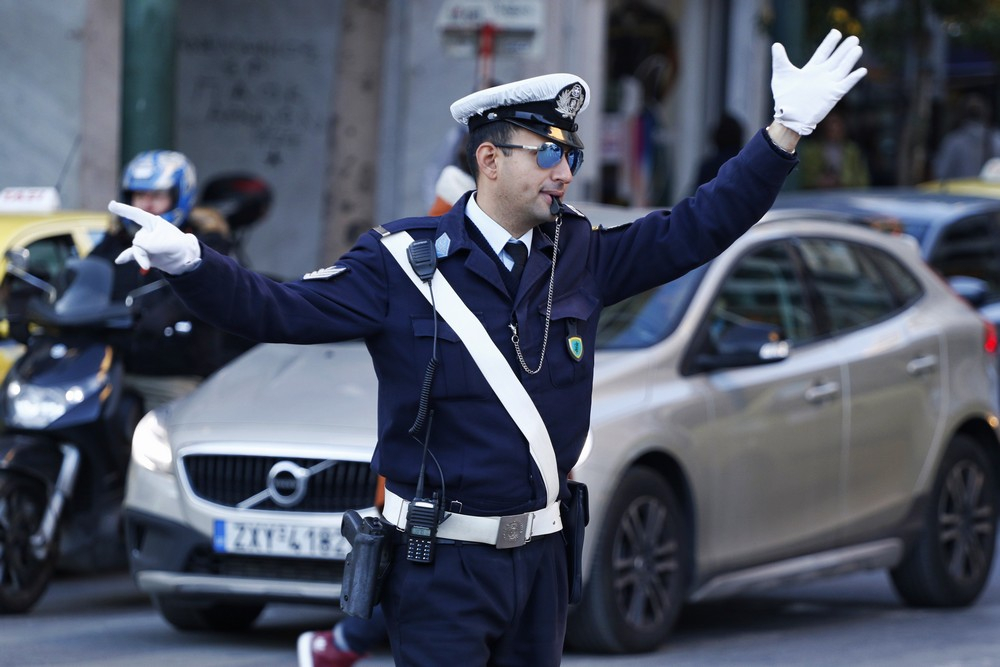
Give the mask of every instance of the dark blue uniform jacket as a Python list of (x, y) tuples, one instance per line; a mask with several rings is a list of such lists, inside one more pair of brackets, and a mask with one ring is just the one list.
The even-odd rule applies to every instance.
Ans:
[[(672, 208), (611, 229), (596, 229), (567, 206), (563, 209), (549, 345), (540, 374), (523, 373), (515, 355), (508, 323), (517, 318), (522, 349), (529, 367), (537, 367), (543, 336), (554, 223), (537, 228), (518, 294), (512, 300), (503, 284), (498, 263), (471, 238), (464, 212), (467, 194), (445, 216), (407, 218), (384, 225), (389, 232), (407, 231), (416, 239), (429, 238), (439, 246), (438, 268), (480, 320), (520, 377), (547, 425), (556, 454), (564, 498), (566, 476), (579, 456), (589, 427), (596, 327), (600, 308), (676, 278), (718, 255), (768, 210), (796, 160), (782, 155), (759, 132), (741, 153), (722, 168), (718, 178)], [(194, 271), (169, 279), (180, 296), (203, 319), (254, 340), (306, 344), (362, 338), (367, 342), (378, 378), (378, 441), (372, 464), (391, 490), (406, 498), (413, 497), (423, 447), (408, 432), (416, 416), (420, 389), (432, 351), (433, 323), (431, 307), (382, 244), (376, 230), (364, 234), (324, 278), (278, 283), (239, 267), (237, 263), (203, 246), (203, 262)], [(487, 515), (518, 513), (543, 507), (546, 493), (524, 439), (450, 326), (438, 321), (438, 367), (430, 396), (434, 412), (430, 449), (443, 471), (447, 500), (463, 502), (463, 513)], [(573, 326), (584, 341), (582, 360), (573, 360), (564, 341)], [(437, 466), (428, 457), (426, 494), (441, 487)]]

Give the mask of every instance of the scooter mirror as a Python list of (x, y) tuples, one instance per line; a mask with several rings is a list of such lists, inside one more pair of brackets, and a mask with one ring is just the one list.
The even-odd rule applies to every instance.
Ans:
[(4, 255), (7, 262), (7, 272), (46, 294), (48, 303), (54, 303), (58, 295), (57, 289), (51, 284), (28, 272), (30, 252), (27, 248), (11, 248)]
[(9, 269), (13, 268), (22, 271), (26, 271), (28, 267), (30, 252), (27, 248), (16, 247), (10, 249), (5, 253), (5, 257)]

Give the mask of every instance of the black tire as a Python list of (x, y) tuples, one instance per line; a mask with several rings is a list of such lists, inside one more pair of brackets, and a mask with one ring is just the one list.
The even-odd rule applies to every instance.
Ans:
[(7, 472), (0, 472), (0, 614), (23, 613), (31, 609), (44, 594), (53, 577), (59, 551), (59, 536), (57, 531), (43, 558), (38, 558), (31, 547), (30, 538), (38, 529), (43, 519), (48, 501), (45, 486), (38, 480)]
[(626, 473), (612, 497), (594, 552), (594, 562), (580, 602), (571, 612), (567, 629), (567, 645), (576, 650), (606, 653), (636, 653), (652, 651), (665, 642), (673, 627), (683, 604), (690, 567), (691, 532), (674, 493), (662, 477), (645, 468), (634, 468)]
[(929, 501), (922, 533), (901, 564), (890, 571), (894, 587), (906, 603), (914, 606), (937, 607), (961, 607), (971, 605), (978, 597), (989, 579), (996, 543), (997, 511), (997, 480), (995, 470), (985, 452), (972, 438), (959, 434), (952, 441), (938, 471)]
[(215, 603), (195, 602), (167, 595), (152, 596), (153, 603), (165, 620), (179, 630), (192, 631), (239, 632), (251, 627), (264, 609), (264, 604)]

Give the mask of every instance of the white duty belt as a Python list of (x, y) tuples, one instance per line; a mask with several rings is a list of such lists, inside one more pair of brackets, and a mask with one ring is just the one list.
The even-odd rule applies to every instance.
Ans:
[[(530, 453), (541, 474), (546, 491), (547, 505), (544, 509), (513, 517), (474, 517), (466, 515), (451, 514), (440, 524), (438, 535), (443, 538), (496, 544), (501, 549), (497, 536), (502, 520), (508, 528), (520, 520), (527, 524), (520, 530), (530, 539), (531, 534), (540, 535), (561, 530), (558, 499), (559, 487), (556, 458), (548, 431), (533, 401), (479, 320), (468, 308), (443, 275), (437, 272), (435, 297), (432, 301), (429, 284), (422, 281), (412, 268), (405, 252), (414, 239), (406, 232), (383, 234), (381, 241), (421, 293), (458, 335), (502, 404), (528, 441)], [(454, 534), (460, 532), (457, 528), (448, 530), (448, 535), (441, 532), (453, 520), (455, 526), (461, 525), (476, 537)], [(399, 527), (405, 526), (406, 513), (393, 517), (386, 511), (385, 518)], [(386, 490), (386, 508), (389, 509), (391, 492)]]
[[(559, 504), (555, 503), (540, 510), (516, 515), (482, 517), (455, 513), (449, 513), (438, 527), (437, 538), (494, 545), (499, 549), (511, 548), (521, 546), (530, 541), (534, 537), (558, 532), (562, 527)], [(384, 519), (402, 530), (405, 526), (410, 503), (386, 488), (384, 504), (382, 512)]]

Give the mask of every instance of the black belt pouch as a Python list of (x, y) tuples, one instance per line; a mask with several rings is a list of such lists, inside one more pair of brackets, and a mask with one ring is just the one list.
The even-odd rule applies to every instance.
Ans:
[(586, 484), (569, 480), (568, 485), (570, 493), (568, 500), (562, 503), (560, 507), (564, 538), (566, 542), (567, 554), (567, 566), (569, 589), (569, 604), (576, 604), (581, 599), (583, 586), (582, 577), (583, 566), (582, 559), (585, 527), (589, 522), (589, 500)]
[(353, 548), (347, 555), (344, 569), (340, 602), (341, 608), (346, 614), (363, 618), (370, 618), (374, 606), (378, 603), (381, 596), (382, 584), (391, 564), (391, 550), (385, 526), (381, 520), (375, 517), (361, 517), (355, 510), (349, 510), (343, 514), (342, 533)]

